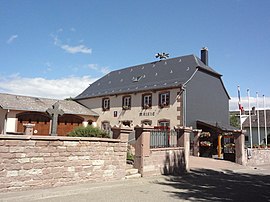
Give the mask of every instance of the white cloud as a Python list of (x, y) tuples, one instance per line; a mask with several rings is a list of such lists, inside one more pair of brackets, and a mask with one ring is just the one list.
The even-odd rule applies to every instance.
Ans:
[(18, 39), (18, 35), (14, 35), (10, 36), (10, 37), (6, 42), (7, 44), (11, 44), (17, 37)]
[[(86, 54), (90, 54), (92, 53), (92, 49), (87, 47), (87, 46), (83, 44), (77, 45), (72, 46), (68, 44), (65, 44), (59, 39), (58, 34), (64, 31), (62, 30), (64, 29), (60, 29), (58, 30), (57, 30), (56, 34), (51, 33), (53, 34), (49, 35), (52, 37), (54, 45), (58, 47), (59, 47), (67, 52), (72, 54), (81, 53)], [(75, 31), (75, 29), (73, 28), (74, 30), (72, 31)]]
[[(238, 97), (232, 97), (229, 103), (229, 105), (230, 111), (234, 111), (239, 110), (238, 105)], [(248, 102), (248, 98), (246, 97), (242, 97), (241, 100), (241, 105), (243, 106), (244, 110), (248, 110), (249, 108)], [(256, 98), (254, 97), (250, 97), (250, 107), (256, 107)], [(259, 97), (258, 100), (258, 109), (263, 109), (263, 97)], [(270, 97), (265, 97), (265, 107), (268, 109), (270, 109)]]
[(99, 67), (98, 64), (90, 64), (86, 65), (92, 70), (98, 71), (102, 73), (103, 74), (108, 74), (111, 70), (107, 67)]
[(80, 94), (84, 90), (92, 83), (97, 79), (88, 77), (90, 76), (76, 77), (71, 77), (56, 79), (47, 79), (39, 77), (32, 78), (21, 77), (17, 74), (7, 77), (9, 78), (0, 78), (0, 92), (4, 92), (6, 93), (33, 96), (51, 98), (60, 99), (64, 99), (70, 97), (74, 97)]
[(70, 46), (66, 44), (65, 45), (61, 45), (61, 48), (67, 52), (72, 54), (79, 53), (91, 54), (92, 53), (92, 49), (89, 48), (83, 45), (74, 46)]
[(109, 68), (105, 67), (103, 67), (102, 69), (101, 67), (101, 72), (104, 74), (108, 74), (110, 72)]
[(94, 70), (98, 70), (98, 65), (96, 64), (90, 64), (86, 65), (91, 69)]

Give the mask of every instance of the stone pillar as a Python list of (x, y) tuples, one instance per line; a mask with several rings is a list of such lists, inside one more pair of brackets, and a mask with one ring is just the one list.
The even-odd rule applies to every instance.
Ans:
[(143, 178), (144, 174), (144, 159), (145, 157), (149, 157), (150, 153), (150, 133), (152, 129), (153, 131), (153, 127), (147, 125), (143, 125), (141, 126), (136, 126), (135, 129), (135, 137), (136, 141), (135, 148), (135, 159), (134, 166), (139, 172), (142, 176)]
[(180, 147), (184, 147), (184, 164), (185, 162), (184, 168), (188, 173), (189, 169), (189, 165), (190, 147), (190, 134), (192, 131), (192, 127), (175, 127), (175, 131), (176, 130), (178, 135), (177, 146)]
[(245, 136), (242, 130), (241, 132), (237, 133), (234, 134), (235, 142), (235, 162), (242, 165), (246, 165), (245, 151), (244, 146), (245, 148)]
[(193, 130), (194, 137), (193, 144), (194, 142), (193, 147), (193, 156), (199, 157), (200, 155), (199, 150), (200, 146), (199, 143), (200, 137), (202, 130), (196, 129)]
[(127, 144), (129, 137), (129, 135), (132, 131), (133, 130), (129, 127), (128, 126), (124, 126), (120, 125), (121, 126), (115, 126), (111, 128), (113, 129), (111, 129), (113, 133), (113, 139), (120, 139), (121, 141), (122, 142), (126, 142)]
[(24, 134), (27, 135), (33, 135), (33, 129), (35, 125), (36, 124), (32, 124), (28, 123), (29, 124), (23, 124), (24, 128)]

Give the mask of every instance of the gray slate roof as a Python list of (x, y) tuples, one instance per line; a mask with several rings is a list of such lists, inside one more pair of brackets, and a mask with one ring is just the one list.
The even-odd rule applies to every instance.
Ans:
[(65, 114), (87, 115), (98, 116), (98, 114), (89, 109), (74, 101), (68, 100), (62, 100), (43, 98), (34, 97), (17, 95), (8, 94), (0, 93), (0, 108), (4, 109), (15, 110), (29, 111), (44, 112), (49, 108), (51, 108), (53, 104), (59, 101), (59, 108), (63, 110)]
[(239, 129), (234, 127), (230, 125), (225, 124), (220, 122), (216, 122), (203, 120), (197, 120), (197, 123), (207, 126), (208, 126), (215, 129), (221, 130), (223, 132), (230, 132), (239, 131)]
[(193, 74), (197, 67), (201, 70), (212, 74), (216, 76), (221, 77), (222, 76), (211, 68), (207, 66), (197, 57), (193, 55), (189, 55), (185, 56), (179, 57), (154, 62), (130, 67), (114, 71), (111, 72), (98, 80), (92, 84), (85, 90), (74, 99), (80, 99), (103, 96), (126, 93), (137, 92), (141, 91), (177, 87), (186, 82)]
[[(259, 110), (259, 126), (264, 128), (265, 124), (264, 110), (263, 112), (263, 110)], [(251, 118), (251, 123), (252, 127), (256, 127), (257, 129), (257, 115), (252, 115)], [(266, 110), (266, 122), (267, 127), (270, 127), (270, 110)], [(242, 127), (245, 128), (249, 128), (249, 117), (243, 122)]]

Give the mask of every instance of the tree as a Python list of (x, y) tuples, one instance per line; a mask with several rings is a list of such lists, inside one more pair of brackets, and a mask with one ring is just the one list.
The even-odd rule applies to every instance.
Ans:
[(231, 115), (230, 118), (230, 125), (237, 128), (240, 128), (240, 121), (239, 117), (235, 115)]

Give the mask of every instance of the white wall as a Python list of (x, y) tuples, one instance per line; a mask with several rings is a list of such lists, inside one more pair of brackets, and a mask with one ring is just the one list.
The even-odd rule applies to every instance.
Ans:
[[(170, 119), (170, 128), (180, 124), (180, 120), (177, 120), (177, 116), (180, 116), (180, 112), (177, 111), (177, 107), (180, 107), (181, 102), (177, 102), (176, 98), (178, 94), (176, 93), (180, 91), (179, 88), (176, 89), (167, 90), (170, 91), (170, 107), (160, 108), (158, 105), (158, 96), (161, 91), (154, 92), (150, 91), (141, 93), (137, 93), (120, 95), (108, 96), (110, 99), (110, 111), (102, 111), (102, 97), (81, 100), (77, 101), (86, 106), (94, 111), (100, 115), (97, 121), (98, 126), (101, 126), (101, 122), (105, 121), (109, 121), (111, 126), (118, 124), (122, 121), (128, 120), (132, 121), (132, 126), (135, 126), (142, 123), (140, 122), (147, 119), (152, 120), (152, 125), (154, 126), (158, 125), (158, 121), (162, 119)], [(146, 93), (152, 93), (152, 109), (142, 109), (142, 95)], [(131, 110), (122, 110), (122, 97), (130, 94), (131, 98)], [(115, 112), (117, 113), (117, 117), (113, 117)]]
[(17, 123), (18, 119), (16, 117), (17, 113), (19, 113), (19, 111), (10, 111), (9, 113), (8, 111), (7, 120), (6, 132), (17, 132)]
[[(252, 128), (252, 137), (253, 137), (252, 139), (253, 145), (257, 145), (259, 144), (258, 139), (258, 132), (257, 128)], [(245, 135), (246, 136), (248, 136), (248, 141), (245, 142), (245, 143), (248, 147), (250, 144), (250, 135), (249, 128), (245, 128), (243, 129), (247, 131)], [(260, 130), (260, 139), (261, 143), (262, 141), (265, 137), (265, 131), (264, 127), (261, 127)], [(270, 134), (270, 127), (267, 128), (267, 133)], [(270, 142), (267, 143), (270, 144)]]

